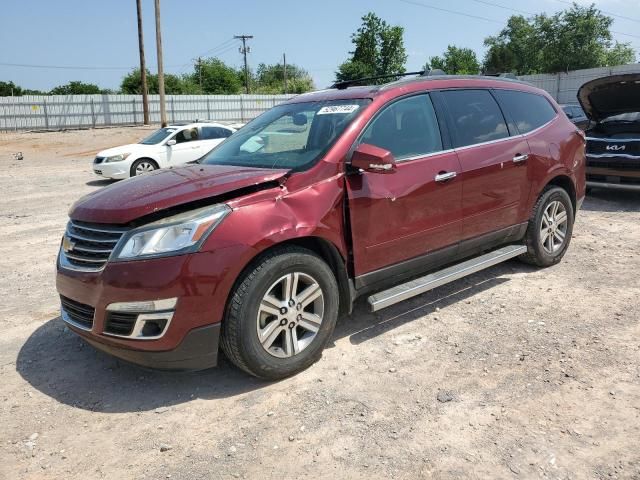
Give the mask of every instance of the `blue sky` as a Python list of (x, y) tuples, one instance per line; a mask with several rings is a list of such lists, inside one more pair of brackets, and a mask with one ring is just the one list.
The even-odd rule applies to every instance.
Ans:
[[(165, 72), (182, 73), (190, 70), (193, 59), (202, 54), (215, 54), (229, 64), (241, 66), (237, 43), (230, 40), (235, 34), (252, 34), (250, 64), (279, 62), (284, 51), (289, 61), (308, 69), (318, 88), (330, 84), (337, 66), (346, 59), (351, 46), (350, 35), (360, 25), (360, 17), (372, 10), (388, 22), (405, 27), (405, 44), (408, 55), (407, 69), (419, 69), (430, 56), (441, 54), (448, 44), (473, 48), (481, 59), (484, 52), (483, 39), (499, 31), (513, 11), (488, 4), (499, 5), (517, 10), (553, 13), (568, 6), (563, 0), (543, 0), (536, 2), (521, 0), (451, 0), (444, 2), (433, 0), (325, 0), (321, 1), (247, 0), (161, 0)], [(74, 79), (94, 83), (104, 88), (117, 88), (123, 75), (138, 64), (135, 0), (22, 0), (4, 8), (0, 20), (0, 63), (66, 66), (109, 67), (109, 69), (78, 69), (28, 68), (0, 65), (0, 80), (11, 80), (23, 87), (46, 90)], [(603, 0), (594, 2), (601, 10), (636, 19), (637, 21), (616, 17), (612, 30), (636, 36), (614, 35), (617, 40), (630, 43), (640, 51), (640, 16), (637, 0)], [(152, 72), (156, 71), (155, 40), (153, 0), (143, 0), (144, 27), (147, 64)], [(420, 6), (415, 3), (463, 12), (466, 16)]]

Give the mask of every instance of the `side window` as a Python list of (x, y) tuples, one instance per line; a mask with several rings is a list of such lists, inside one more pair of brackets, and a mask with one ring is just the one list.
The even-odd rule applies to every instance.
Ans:
[[(556, 111), (545, 97), (536, 94), (518, 91), (506, 90), (496, 90), (495, 93), (502, 106), (508, 113), (515, 123), (517, 129), (520, 134), (525, 134), (547, 123), (556, 116)], [(576, 114), (572, 111), (573, 116), (568, 118), (574, 118)]]
[(201, 129), (201, 140), (208, 140), (226, 138), (230, 136), (232, 132), (225, 128), (217, 127), (203, 126)]
[(181, 131), (177, 133), (175, 137), (176, 143), (181, 143), (198, 140), (198, 128), (188, 128)]
[(586, 117), (586, 116), (583, 110), (578, 106), (574, 106), (573, 109), (573, 113), (575, 118), (579, 118)]
[(424, 155), (442, 150), (442, 142), (439, 128), (433, 105), (429, 95), (423, 94), (396, 101), (383, 109), (373, 121), (369, 124), (359, 142), (374, 145), (387, 150), (391, 152), (397, 160)]
[(503, 115), (498, 105), (488, 90), (452, 90), (442, 92), (453, 121), (454, 129), (455, 146), (459, 147), (501, 139), (509, 136), (509, 132)]

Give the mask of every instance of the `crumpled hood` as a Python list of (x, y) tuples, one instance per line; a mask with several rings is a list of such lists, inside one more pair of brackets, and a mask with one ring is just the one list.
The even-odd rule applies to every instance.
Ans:
[(130, 144), (126, 145), (115, 147), (100, 151), (95, 156), (102, 157), (107, 157), (126, 153), (130, 153), (135, 150), (139, 150), (141, 147), (145, 147), (145, 145), (139, 144)]
[(578, 99), (587, 116), (594, 121), (599, 121), (611, 116), (619, 114), (635, 112), (640, 112), (640, 73), (630, 74), (617, 75), (595, 79), (582, 85), (578, 91)]
[(154, 172), (122, 181), (96, 191), (78, 200), (70, 209), (69, 216), (75, 220), (94, 223), (117, 224), (126, 224), (136, 219), (155, 212), (176, 206), (224, 194), (239, 189), (277, 180), (283, 177), (289, 170), (283, 169), (276, 170), (245, 167), (212, 165), (192, 165), (184, 167), (158, 170)]

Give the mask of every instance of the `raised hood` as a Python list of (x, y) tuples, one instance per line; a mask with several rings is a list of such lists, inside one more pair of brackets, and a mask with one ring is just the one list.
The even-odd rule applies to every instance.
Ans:
[(600, 121), (608, 117), (619, 114), (635, 112), (640, 112), (640, 73), (631, 74), (617, 75), (595, 79), (582, 85), (578, 91), (578, 99), (587, 116), (594, 121)]
[(72, 219), (94, 223), (117, 224), (126, 224), (143, 216), (169, 208), (225, 194), (239, 189), (277, 180), (283, 177), (289, 170), (277, 170), (230, 166), (208, 165), (192, 165), (173, 169), (163, 169), (144, 175), (119, 182), (92, 193), (78, 200), (71, 208), (69, 215)]

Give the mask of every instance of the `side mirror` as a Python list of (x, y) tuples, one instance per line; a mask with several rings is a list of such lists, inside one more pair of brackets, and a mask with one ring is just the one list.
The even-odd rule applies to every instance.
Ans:
[(175, 139), (172, 139), (166, 142), (167, 147), (168, 146), (172, 146), (177, 144), (175, 143), (177, 143)]
[(396, 165), (395, 159), (390, 151), (381, 148), (370, 144), (360, 144), (354, 151), (352, 155), (351, 162), (352, 167), (366, 171), (378, 173), (391, 173), (395, 171)]
[(298, 114), (294, 114), (292, 119), (295, 126), (301, 126), (306, 125), (308, 120), (306, 115), (301, 113), (296, 113)]

